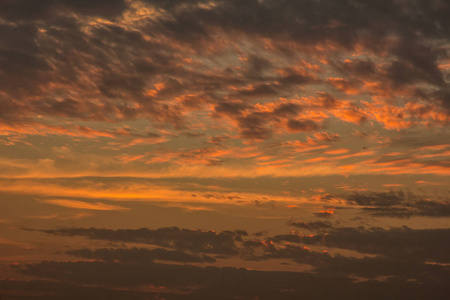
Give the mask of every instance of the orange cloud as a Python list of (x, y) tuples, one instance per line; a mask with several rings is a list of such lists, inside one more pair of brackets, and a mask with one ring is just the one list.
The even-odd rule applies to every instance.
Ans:
[(337, 89), (342, 92), (349, 95), (355, 95), (360, 93), (361, 91), (357, 82), (353, 82), (342, 78), (328, 78), (328, 82)]
[(64, 199), (52, 199), (50, 200), (43, 200), (42, 202), (59, 206), (70, 208), (79, 209), (92, 210), (111, 211), (115, 210), (119, 211), (122, 210), (129, 210), (129, 208), (127, 208), (115, 205), (109, 205), (101, 202), (89, 203), (81, 201), (72, 200)]
[(419, 180), (414, 182), (417, 184), (428, 185), (438, 186), (441, 185), (446, 185), (443, 183), (433, 182), (421, 180)]
[(335, 155), (347, 153), (351, 150), (350, 149), (343, 148), (337, 149), (336, 149), (323, 152), (326, 154)]

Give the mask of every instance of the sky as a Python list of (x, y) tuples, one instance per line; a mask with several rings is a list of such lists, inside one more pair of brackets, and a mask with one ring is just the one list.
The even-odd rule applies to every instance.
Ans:
[(1, 0), (0, 5), (0, 299), (428, 299), (448, 299), (450, 292), (450, 20), (450, 3), (445, 0), (147, 0)]

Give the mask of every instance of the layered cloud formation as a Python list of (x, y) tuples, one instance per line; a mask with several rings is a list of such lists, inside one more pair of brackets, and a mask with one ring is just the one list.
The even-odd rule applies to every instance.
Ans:
[[(2, 162), (2, 168), (11, 176), (44, 176), (20, 168), (39, 169), (53, 175), (100, 174), (121, 168), (121, 174), (144, 174), (139, 164), (145, 163), (154, 173), (178, 173), (182, 165), (195, 164), (219, 167), (212, 171), (212, 176), (221, 176), (243, 163), (252, 171), (244, 176), (287, 173), (297, 175), (292, 169), (309, 166), (311, 174), (348, 173), (407, 173), (416, 168), (421, 173), (448, 174), (448, 165), (435, 163), (435, 158), (448, 157), (448, 151), (442, 143), (442, 134), (448, 134), (449, 107), (448, 4), (444, 1), (385, 1), (374, 4), (363, 1), (214, 1), (132, 1), (42, 1), (38, 4), (33, 1), (18, 0), (1, 3), (1, 108), (0, 123), (3, 143), (12, 146), (35, 144), (34, 138), (43, 141), (59, 139), (59, 145), (51, 149), (43, 146), (41, 156), (20, 157), (13, 166)], [(392, 156), (385, 158), (387, 147), (398, 153), (398, 143), (405, 146), (409, 131), (423, 140), (406, 149), (413, 152), (406, 158)], [(416, 153), (417, 145), (443, 147), (441, 152)], [(348, 143), (352, 145), (345, 155), (338, 155), (336, 143)], [(197, 176), (205, 172), (203, 167), (188, 169), (187, 174)], [(87, 163), (77, 167), (75, 162), (80, 157), (84, 160), (98, 160), (97, 164)], [(314, 157), (301, 157), (311, 151), (318, 151)], [(360, 150), (362, 145), (371, 146), (371, 151)], [(118, 158), (109, 161), (104, 155)], [(86, 153), (87, 142), (92, 148)]]
[(0, 0), (0, 253), (0, 299), (448, 299), (449, 270), (450, 162), (450, 3), (444, 0), (45, 0)]

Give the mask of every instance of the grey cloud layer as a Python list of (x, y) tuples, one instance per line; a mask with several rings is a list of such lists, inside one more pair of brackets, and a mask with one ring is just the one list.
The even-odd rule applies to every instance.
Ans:
[[(132, 230), (117, 230), (90, 228), (72, 228), (53, 230), (44, 230), (47, 234), (67, 236), (85, 236), (90, 238), (118, 242), (134, 242), (156, 245), (188, 251), (195, 253), (208, 253), (231, 257), (236, 256), (249, 260), (287, 259), (300, 263), (313, 265), (317, 270), (338, 270), (342, 273), (348, 273), (371, 277), (378, 275), (408, 275), (401, 269), (406, 267), (417, 272), (409, 272), (409, 276), (416, 278), (428, 269), (434, 270), (423, 263), (430, 261), (442, 263), (450, 263), (450, 244), (446, 243), (450, 229), (434, 229), (414, 230), (406, 227), (389, 229), (375, 228), (359, 228), (337, 227), (329, 222), (316, 221), (307, 223), (301, 222), (290, 222), (289, 224), (297, 227), (315, 231), (320, 229), (320, 233), (311, 235), (293, 234), (278, 235), (261, 239), (252, 239), (243, 231), (225, 231), (220, 233), (197, 231), (174, 228), (162, 228), (155, 230), (144, 229)], [(190, 256), (185, 254), (168, 252), (161, 250), (153, 251), (134, 249), (102, 249), (94, 251), (86, 249), (69, 252), (87, 258), (99, 258), (109, 260), (115, 258), (126, 261), (135, 253), (135, 258), (149, 261), (158, 257), (168, 259), (182, 256), (186, 260), (206, 261), (213, 259), (209, 257)], [(306, 248), (301, 244), (322, 246), (332, 249), (346, 249), (353, 250), (365, 255), (377, 253), (378, 257), (363, 259), (331, 255), (326, 252), (313, 251)], [(365, 269), (365, 266), (376, 265), (380, 263), (378, 268)], [(442, 268), (436, 265), (436, 269)]]
[(240, 240), (242, 236), (247, 236), (246, 232), (241, 230), (231, 231), (224, 231), (220, 233), (216, 233), (212, 231), (193, 230), (187, 229), (181, 229), (177, 227), (171, 227), (169, 228), (161, 228), (153, 230), (147, 228), (143, 228), (135, 230), (129, 229), (121, 229), (117, 230), (90, 228), (71, 228), (56, 230), (43, 230), (43, 232), (54, 235), (73, 236), (85, 236), (94, 239), (100, 239), (112, 241), (131, 242), (157, 245), (176, 249), (227, 255), (232, 254), (237, 254), (235, 240)]
[[(158, 297), (152, 292), (140, 292), (140, 286), (158, 287), (158, 295), (166, 299), (205, 299), (212, 297), (252, 299), (256, 297), (263, 299), (289, 299), (303, 297), (310, 299), (322, 299), (327, 296), (336, 299), (359, 299), (363, 297), (370, 299), (396, 299), (401, 296), (410, 299), (446, 299), (450, 277), (450, 267), (440, 264), (432, 264), (428, 262), (449, 262), (450, 245), (446, 244), (449, 229), (414, 230), (406, 227), (387, 229), (337, 227), (338, 223), (326, 221), (296, 222), (291, 220), (288, 225), (318, 233), (307, 235), (296, 233), (264, 237), (260, 235), (251, 236), (241, 230), (215, 232), (175, 228), (143, 229), (64, 228), (53, 230), (41, 230), (47, 234), (69, 237), (82, 236), (93, 239), (123, 243), (138, 243), (162, 246), (176, 250), (163, 249), (125, 248), (124, 244), (120, 248), (80, 249), (70, 250), (65, 253), (82, 259), (62, 262), (50, 261), (11, 265), (15, 271), (38, 278), (56, 280), (52, 284), (45, 282), (38, 286), (37, 281), (23, 282), (0, 282), (9, 293), (17, 293), (21, 286), (33, 291), (39, 291), (44, 295), (53, 288), (55, 299), (63, 299), (66, 290), (72, 290), (80, 284), (80, 290), (73, 295), (107, 295), (112, 298), (117, 292), (117, 299), (131, 297), (138, 299), (145, 297)], [(285, 272), (253, 271), (242, 268), (195, 267), (185, 263), (212, 263), (227, 259), (241, 259), (255, 261), (283, 260), (312, 267), (313, 274), (309, 272)], [(347, 249), (359, 252), (363, 256), (357, 257), (319, 251), (320, 247), (327, 249)], [(155, 263), (155, 259), (172, 261), (178, 264)], [(354, 281), (353, 276), (370, 279), (364, 282)], [(303, 245), (314, 245), (314, 251)], [(87, 283), (96, 287), (84, 287)]]
[(424, 229), (416, 230), (406, 227), (388, 229), (376, 228), (352, 228), (342, 227), (332, 229), (327, 232), (309, 236), (292, 234), (275, 236), (273, 237), (274, 241), (285, 241), (316, 245), (323, 245), (328, 247), (354, 250), (363, 253), (367, 253), (378, 254), (401, 260), (406, 259), (424, 261), (430, 261), (446, 263), (450, 262), (450, 243), (447, 237), (450, 235), (450, 229)]
[[(444, 285), (434, 283), (420, 284), (414, 282), (398, 281), (371, 281), (356, 283), (349, 279), (335, 276), (322, 276), (292, 272), (267, 272), (230, 268), (183, 266), (160, 264), (143, 265), (97, 262), (41, 262), (43, 263), (26, 265), (20, 270), (25, 274), (37, 276), (42, 278), (61, 279), (77, 284), (92, 283), (100, 284), (105, 286), (133, 288), (142, 284), (150, 284), (185, 291), (182, 295), (161, 294), (167, 299), (207, 299), (212, 297), (217, 299), (232, 299), (236, 297), (243, 299), (253, 299), (257, 297), (261, 299), (289, 299), (303, 297), (310, 299), (320, 299), (332, 297), (334, 299), (381, 299), (397, 299), (402, 296), (411, 299), (423, 299), (427, 297), (434, 299), (444, 299), (448, 290)], [(16, 283), (16, 286), (26, 286), (26, 283)]]

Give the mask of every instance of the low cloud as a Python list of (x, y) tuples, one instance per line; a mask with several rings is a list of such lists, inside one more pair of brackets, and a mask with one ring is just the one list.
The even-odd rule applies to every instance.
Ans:
[[(274, 299), (281, 296), (291, 298), (307, 297), (309, 299), (320, 298), (347, 299), (358, 298), (373, 299), (396, 297), (406, 297), (410, 299), (423, 299), (423, 294), (432, 299), (445, 299), (448, 288), (443, 282), (448, 276), (437, 282), (418, 283), (413, 281), (397, 280), (356, 282), (356, 280), (334, 275), (311, 274), (296, 272), (256, 271), (239, 268), (198, 267), (186, 265), (152, 264), (128, 264), (112, 262), (88, 262), (84, 261), (70, 262), (57, 262), (47, 261), (39, 263), (22, 265), (14, 268), (21, 273), (47, 279), (56, 280), (51, 283), (47, 281), (38, 287), (37, 282), (14, 282), (0, 281), (0, 286), (6, 286), (9, 291), (23, 287), (27, 287), (30, 292), (51, 290), (58, 295), (65, 294), (62, 286), (73, 292), (75, 286), (82, 286), (74, 295), (89, 294), (95, 291), (100, 295), (108, 293), (113, 296), (115, 291), (120, 296), (134, 296), (138, 299), (144, 295), (133, 292), (142, 286), (159, 287), (158, 294), (166, 299), (207, 299), (214, 298), (219, 290), (223, 298), (241, 297), (245, 299), (251, 299), (257, 297), (261, 299)], [(104, 286), (101, 288), (84, 288), (85, 284)], [(178, 292), (183, 290), (182, 297)], [(435, 268), (430, 265), (429, 270)], [(147, 297), (153, 294), (149, 293)]]
[(220, 232), (185, 229), (181, 229), (177, 227), (169, 227), (167, 228), (161, 228), (153, 230), (148, 228), (134, 229), (120, 229), (116, 230), (110, 229), (84, 228), (73, 228), (50, 230), (43, 230), (41, 231), (52, 235), (71, 236), (84, 236), (89, 238), (119, 242), (142, 243), (162, 246), (175, 249), (216, 254), (229, 255), (239, 253), (235, 241), (235, 240), (248, 234), (241, 230)]
[(376, 228), (363, 228), (342, 227), (330, 229), (328, 232), (310, 236), (293, 234), (274, 236), (273, 241), (283, 241), (300, 243), (314, 245), (320, 245), (332, 248), (348, 249), (367, 254), (376, 254), (400, 260), (425, 261), (431, 261), (443, 263), (450, 263), (450, 241), (446, 238), (450, 233), (450, 229), (413, 229), (406, 227), (388, 229)]
[(290, 220), (292, 221), (288, 221), (287, 225), (288, 225), (302, 229), (311, 230), (309, 231), (314, 231), (322, 229), (328, 229), (333, 227), (332, 223), (328, 221), (314, 221), (308, 222), (298, 221), (294, 221)]
[(358, 192), (350, 195), (344, 196), (349, 204), (362, 206), (364, 210), (375, 216), (384, 216), (402, 218), (407, 218), (416, 216), (439, 217), (450, 217), (450, 201), (446, 200), (431, 200), (425, 197), (399, 191), (391, 191), (389, 192)]

